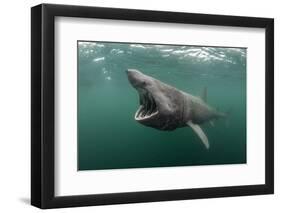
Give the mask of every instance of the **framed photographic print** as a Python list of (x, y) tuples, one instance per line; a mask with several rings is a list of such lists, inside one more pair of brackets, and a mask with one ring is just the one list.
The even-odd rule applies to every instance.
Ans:
[(273, 149), (274, 125), (274, 20), (269, 18), (246, 17), (155, 11), (44, 4), (31, 8), (31, 59), (32, 119), (31, 160), (31, 204), (41, 208), (51, 208), (130, 203), (249, 195), (272, 194), (274, 190), (274, 157)]

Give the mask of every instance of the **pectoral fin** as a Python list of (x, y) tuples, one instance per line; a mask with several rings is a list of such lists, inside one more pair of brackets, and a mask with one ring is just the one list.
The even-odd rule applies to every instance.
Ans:
[(199, 125), (195, 124), (190, 121), (186, 123), (193, 129), (193, 130), (198, 136), (201, 140), (207, 149), (209, 149), (209, 144), (207, 136), (205, 134)]

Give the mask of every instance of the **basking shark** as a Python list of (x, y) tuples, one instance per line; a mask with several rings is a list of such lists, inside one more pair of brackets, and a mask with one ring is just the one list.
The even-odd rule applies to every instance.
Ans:
[(169, 131), (174, 130), (177, 128), (189, 126), (199, 137), (207, 149), (209, 149), (209, 142), (207, 137), (199, 125), (208, 122), (213, 125), (213, 120), (226, 116), (226, 114), (218, 111), (211, 107), (206, 102), (206, 90), (205, 90), (202, 98), (197, 97), (182, 91), (164, 83), (135, 69), (128, 69), (127, 74), (130, 84), (138, 91), (140, 105), (134, 116), (136, 121), (144, 125), (160, 130)]

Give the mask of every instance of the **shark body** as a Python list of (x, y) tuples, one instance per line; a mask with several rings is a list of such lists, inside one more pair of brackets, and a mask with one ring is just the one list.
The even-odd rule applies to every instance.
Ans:
[[(128, 79), (130, 83), (138, 92), (140, 105), (134, 116), (135, 120), (143, 125), (151, 127), (159, 130), (170, 131), (182, 127), (191, 127), (201, 140), (207, 149), (209, 149), (209, 142), (207, 137), (199, 125), (208, 122), (212, 124), (213, 120), (227, 116), (223, 113), (219, 112), (207, 104), (203, 99), (177, 89), (139, 71), (135, 69), (128, 69), (127, 72)], [(206, 98), (206, 90), (204, 93)]]

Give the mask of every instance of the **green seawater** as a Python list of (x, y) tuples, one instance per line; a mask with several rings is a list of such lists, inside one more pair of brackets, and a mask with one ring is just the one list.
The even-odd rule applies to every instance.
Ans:
[[(163, 45), (79, 41), (77, 46), (78, 60), (78, 170), (91, 170), (180, 166), (214, 165), (219, 164), (241, 164), (246, 163), (246, 63), (247, 53), (245, 48), (205, 47), (201, 46)], [(134, 115), (139, 106), (139, 99), (137, 91), (129, 84), (125, 70), (129, 68), (134, 68), (163, 82), (196, 96), (200, 96), (204, 87), (208, 90), (207, 104), (220, 111), (228, 113), (227, 118), (214, 121), (214, 127), (208, 123), (200, 125), (210, 141), (210, 150), (206, 149), (196, 134), (188, 127), (179, 128), (173, 131), (162, 131), (144, 126), (134, 120)]]

